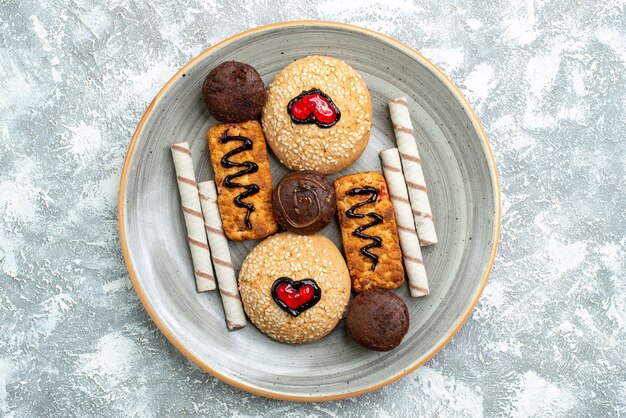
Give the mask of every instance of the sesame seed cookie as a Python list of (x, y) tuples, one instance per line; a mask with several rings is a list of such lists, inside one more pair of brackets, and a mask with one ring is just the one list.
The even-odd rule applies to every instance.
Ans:
[(350, 166), (361, 154), (368, 144), (372, 122), (372, 106), (370, 94), (361, 76), (351, 67), (343, 61), (331, 57), (319, 56), (311, 56), (296, 61), (285, 68), (277, 75), (269, 87), (267, 99), (262, 114), (263, 127), (268, 143), (281, 162), (292, 170), (311, 170), (326, 175), (336, 173)]
[(248, 254), (239, 273), (239, 289), (244, 308), (252, 323), (261, 331), (270, 337), (279, 341), (289, 343), (303, 343), (316, 340), (324, 336), (334, 329), (342, 317), (350, 297), (350, 276), (342, 255), (333, 242), (319, 234), (309, 235), (299, 235), (288, 231), (271, 236), (260, 243)]

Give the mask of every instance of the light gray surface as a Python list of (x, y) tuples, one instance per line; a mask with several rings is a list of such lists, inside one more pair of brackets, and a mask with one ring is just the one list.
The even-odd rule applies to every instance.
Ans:
[[(506, 415), (525, 416), (626, 415), (626, 267), (625, 168), (626, 21), (623, 2), (538, 1), (534, 2), (401, 2), (387, 7), (383, 1), (256, 2), (238, 8), (226, 2), (138, 2), (123, 0), (104, 6), (93, 0), (46, 6), (50, 2), (4, 1), (0, 3), (0, 207), (4, 211), (0, 248), (0, 413), (14, 416), (160, 414), (245, 415), (338, 416), (423, 414), (427, 416)], [(155, 328), (131, 287), (120, 252), (116, 224), (116, 194), (123, 158), (133, 129), (154, 94), (181, 65), (218, 40), (256, 25), (297, 18), (315, 18), (345, 21), (387, 33), (421, 50), (455, 80), (479, 114), (492, 144), (500, 171), (504, 206), (502, 239), (495, 269), (474, 314), (454, 340), (432, 361), (405, 379), (379, 391), (351, 400), (305, 405), (263, 399), (232, 388), (199, 370), (178, 353)]]
[[(233, 41), (186, 67), (155, 105), (135, 143), (123, 189), (124, 227), (131, 260), (141, 291), (156, 314), (155, 320), (171, 333), (174, 339), (205, 366), (243, 385), (283, 398), (287, 396), (311, 399), (360, 392), (400, 375), (426, 360), (460, 323), (481, 289), (484, 277), (489, 270), (497, 232), (497, 191), (494, 173), (488, 162), (488, 150), (472, 120), (449, 85), (438, 77), (431, 65), (391, 43), (358, 30), (326, 25), (293, 25), (269, 28)], [(199, 294), (194, 290), (193, 276), (169, 146), (184, 139), (190, 142), (197, 180), (212, 179), (206, 138), (209, 125), (216, 123), (202, 103), (201, 86), (209, 71), (224, 60), (235, 59), (254, 65), (268, 85), (278, 71), (304, 55), (329, 54), (343, 59), (357, 70), (367, 84), (372, 100), (373, 128), (366, 150), (350, 167), (329, 179), (348, 174), (380, 169), (378, 151), (395, 146), (387, 102), (391, 98), (406, 95), (419, 136), (418, 141), (440, 239), (437, 245), (424, 249), (423, 258), (428, 270), (431, 294), (425, 298), (410, 298), (408, 284), (395, 291), (407, 302), (411, 325), (400, 348), (384, 353), (367, 350), (351, 341), (342, 322), (329, 336), (310, 344), (294, 345), (281, 344), (265, 337), (253, 326), (229, 333), (224, 325), (223, 310), (216, 292)], [(243, 260), (258, 241), (230, 243), (235, 269), (239, 269)], [(270, 152), (269, 158), (274, 184), (288, 171)], [(321, 232), (341, 248), (340, 230), (336, 221)], [(291, 271), (281, 271), (274, 277), (293, 276)], [(337, 124), (337, 129), (345, 129), (345, 119)], [(313, 86), (303, 84), (302, 91)]]

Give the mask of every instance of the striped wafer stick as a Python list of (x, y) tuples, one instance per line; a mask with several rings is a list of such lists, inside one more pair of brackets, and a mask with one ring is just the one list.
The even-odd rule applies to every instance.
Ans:
[(207, 241), (198, 193), (198, 187), (195, 178), (191, 152), (187, 142), (170, 145), (175, 168), (183, 213), (187, 231), (187, 239), (191, 254), (195, 275), (197, 292), (203, 292), (215, 289), (216, 285), (211, 264), (211, 254)]
[(228, 243), (224, 233), (221, 219), (217, 203), (217, 191), (214, 181), (206, 181), (199, 183), (200, 200), (204, 217), (204, 224), (207, 234), (219, 289), (225, 313), (226, 321), (227, 325), (230, 330), (234, 330), (242, 328), (246, 325), (246, 321), (242, 303), (239, 294), (237, 281), (233, 265), (231, 259)]
[(418, 238), (407, 191), (407, 185), (402, 170), (401, 158), (397, 148), (380, 151), (383, 172), (389, 191), (389, 196), (394, 209), (399, 239), (409, 284), (411, 296), (416, 297), (424, 296), (429, 294), (429, 287)]
[(389, 105), (391, 118), (402, 163), (403, 170), (407, 185), (412, 210), (419, 239), (421, 246), (427, 246), (437, 243), (437, 238), (432, 218), (432, 213), (427, 193), (427, 189), (422, 169), (420, 156), (417, 147), (406, 98), (402, 97), (390, 100)]

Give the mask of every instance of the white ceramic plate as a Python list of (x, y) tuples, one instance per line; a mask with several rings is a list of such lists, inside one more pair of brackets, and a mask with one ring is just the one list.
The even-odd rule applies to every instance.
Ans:
[[(245, 390), (270, 397), (295, 400), (326, 400), (358, 395), (393, 382), (418, 367), (440, 350), (462, 326), (479, 298), (493, 264), (499, 231), (500, 215), (499, 189), (494, 161), (481, 125), (461, 93), (435, 66), (409, 47), (378, 33), (342, 24), (321, 22), (290, 22), (258, 28), (235, 36), (210, 48), (183, 67), (159, 92), (141, 120), (132, 139), (125, 162), (119, 196), (119, 221), (122, 247), (132, 281), (146, 309), (166, 337), (191, 360), (220, 379)], [(395, 146), (386, 100), (403, 95), (408, 96), (440, 243), (423, 250), (432, 293), (426, 298), (411, 299), (406, 286), (396, 291), (408, 304), (411, 317), (410, 331), (398, 348), (384, 354), (367, 350), (350, 341), (342, 321), (329, 336), (308, 345), (285, 345), (267, 338), (251, 324), (239, 331), (227, 332), (218, 293), (196, 293), (169, 145), (185, 140), (191, 144), (198, 181), (212, 178), (205, 133), (214, 122), (202, 104), (201, 85), (209, 70), (225, 60), (243, 61), (255, 67), (268, 85), (276, 73), (292, 61), (308, 55), (331, 55), (346, 61), (362, 75), (372, 95), (374, 120), (370, 144), (357, 162), (341, 174), (380, 169), (378, 151)], [(231, 244), (231, 251), (237, 269), (256, 241)], [(275, 184), (287, 170), (270, 154), (272, 174)], [(322, 232), (342, 248), (336, 222)]]

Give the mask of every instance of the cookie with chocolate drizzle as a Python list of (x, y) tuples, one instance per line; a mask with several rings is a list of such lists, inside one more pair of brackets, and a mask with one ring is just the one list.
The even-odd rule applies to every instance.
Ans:
[(257, 120), (234, 124), (221, 124), (211, 127), (208, 133), (209, 148), (218, 192), (218, 204), (226, 237), (232, 240), (260, 239), (276, 232), (279, 228), (272, 214), (272, 182), (263, 131)]
[(367, 235), (363, 232), (367, 229), (382, 223), (383, 219), (381, 215), (375, 212), (371, 212), (364, 214), (360, 213), (356, 213), (356, 210), (363, 206), (376, 203), (379, 195), (379, 190), (370, 186), (349, 189), (346, 196), (369, 196), (367, 199), (355, 204), (346, 211), (346, 216), (350, 218), (357, 219), (368, 217), (373, 220), (366, 224), (360, 226), (355, 229), (352, 234), (357, 237), (367, 240), (371, 240), (370, 243), (360, 248), (361, 253), (372, 260), (371, 270), (374, 272), (378, 264), (379, 257), (375, 254), (369, 251), (372, 248), (382, 248), (382, 241), (380, 236)]
[(336, 207), (335, 191), (330, 182), (323, 176), (309, 170), (289, 173), (283, 177), (274, 190), (273, 197), (273, 205), (274, 215), (278, 223), (287, 230), (301, 234), (309, 235), (319, 231), (328, 225), (335, 213)]
[(395, 216), (384, 177), (379, 172), (364, 172), (341, 177), (334, 181), (337, 203), (337, 214), (341, 228), (343, 244), (354, 292), (360, 292), (374, 288), (391, 289), (399, 287), (404, 281), (404, 270), (397, 232)]

